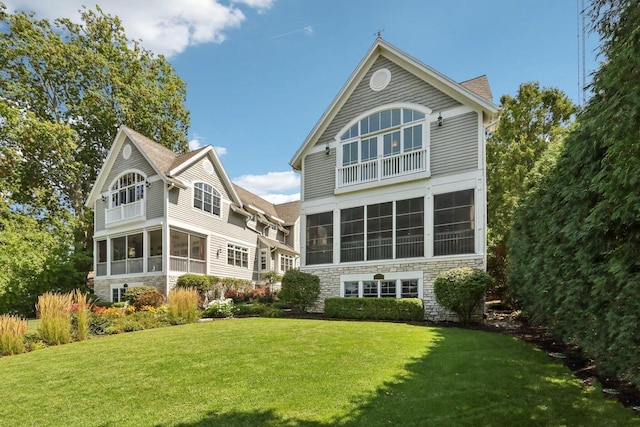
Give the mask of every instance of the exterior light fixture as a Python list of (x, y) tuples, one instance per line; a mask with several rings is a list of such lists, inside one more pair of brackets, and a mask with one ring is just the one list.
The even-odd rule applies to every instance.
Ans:
[(151, 184), (152, 183), (148, 180), (145, 180), (145, 184), (147, 188), (149, 188)]
[(102, 193), (101, 198), (103, 202), (107, 202), (108, 198), (107, 195), (103, 194)]
[(325, 154), (328, 155), (330, 154), (330, 147), (328, 143), (327, 143), (325, 147)]
[(439, 127), (442, 127), (443, 125), (443, 118), (441, 114), (441, 112), (440, 112), (438, 117), (437, 119), (437, 123)]

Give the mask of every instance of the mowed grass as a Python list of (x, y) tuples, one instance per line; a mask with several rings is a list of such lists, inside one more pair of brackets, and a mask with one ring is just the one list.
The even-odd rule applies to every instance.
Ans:
[(603, 396), (599, 388), (586, 388), (563, 366), (551, 360), (545, 353), (521, 341), (497, 334), (450, 328), (436, 328), (396, 323), (247, 318), (177, 326), (99, 338), (0, 359), (0, 425), (15, 426), (245, 426), (428, 426), (583, 425), (587, 426), (640, 425), (640, 420), (632, 411)]

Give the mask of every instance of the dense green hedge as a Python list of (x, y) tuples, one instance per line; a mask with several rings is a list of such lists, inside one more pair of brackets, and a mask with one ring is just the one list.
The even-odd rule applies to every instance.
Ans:
[(424, 317), (423, 304), (422, 300), (417, 298), (406, 298), (402, 299), (388, 298), (326, 298), (324, 304), (324, 316), (333, 318), (384, 320), (415, 321), (423, 320)]
[(594, 75), (593, 96), (577, 118), (577, 127), (567, 138), (559, 156), (544, 158), (531, 178), (529, 193), (521, 202), (515, 216), (509, 244), (508, 275), (510, 283), (525, 312), (535, 322), (547, 325), (563, 340), (577, 343), (595, 362), (600, 372), (632, 381), (640, 387), (640, 134), (638, 126), (640, 122), (640, 46), (636, 22), (640, 22), (640, 8), (634, 5), (613, 11), (614, 22), (604, 42), (606, 57), (599, 71)]

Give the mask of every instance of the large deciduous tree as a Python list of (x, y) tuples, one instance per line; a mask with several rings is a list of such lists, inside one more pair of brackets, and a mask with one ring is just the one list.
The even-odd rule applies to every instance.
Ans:
[[(185, 107), (186, 87), (166, 59), (143, 48), (138, 41), (128, 39), (119, 18), (104, 13), (98, 6), (95, 10), (82, 9), (80, 25), (66, 18), (51, 21), (35, 18), (34, 14), (21, 12), (10, 13), (0, 1), (0, 165), (1, 201), (13, 214), (28, 215), (44, 226), (52, 224), (71, 230), (67, 244), (70, 252), (89, 253), (91, 248), (92, 214), (85, 210), (84, 203), (120, 125), (127, 125), (156, 140), (177, 152), (186, 151), (189, 114)], [(90, 264), (76, 266), (86, 270)], [(88, 258), (78, 255), (76, 260)]]
[(596, 363), (601, 372), (629, 380), (640, 386), (640, 297), (640, 30), (640, 9), (636, 0), (593, 0), (590, 14), (603, 42), (601, 50), (604, 61), (594, 76), (592, 87), (593, 96), (577, 118), (577, 127), (566, 139), (564, 146), (555, 162), (549, 162), (539, 169), (547, 171), (534, 177), (531, 189), (516, 211), (509, 246), (509, 280), (525, 311), (536, 321), (548, 325), (563, 339), (577, 343)]
[(508, 291), (505, 272), (507, 248), (506, 242), (511, 227), (513, 213), (525, 191), (525, 178), (536, 162), (553, 142), (563, 138), (577, 108), (562, 91), (556, 88), (541, 88), (537, 82), (521, 84), (515, 97), (506, 94), (501, 97), (501, 118), (497, 129), (487, 141), (488, 221), (488, 270), (495, 279), (494, 287), (498, 297), (508, 298)]

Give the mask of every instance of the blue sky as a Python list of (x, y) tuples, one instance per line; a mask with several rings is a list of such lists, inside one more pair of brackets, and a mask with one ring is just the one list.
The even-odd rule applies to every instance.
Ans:
[[(381, 29), (383, 39), (458, 82), (484, 74), (488, 76), (496, 104), (503, 94), (515, 95), (519, 84), (531, 81), (560, 88), (576, 102), (579, 98), (578, 31), (577, 9), (583, 0), (401, 0), (391, 1), (367, 0), (216, 0), (106, 0), (98, 4), (107, 12), (121, 17), (129, 38), (142, 39), (144, 45), (156, 53), (166, 54), (178, 74), (187, 84), (187, 107), (191, 112), (190, 143), (193, 148), (209, 144), (215, 147), (228, 174), (234, 182), (275, 202), (294, 200), (299, 192), (299, 180), (288, 162), (375, 40), (375, 33)], [(59, 0), (48, 2), (33, 0), (4, 0), (9, 10), (22, 9), (33, 10), (41, 17), (77, 17), (80, 6), (94, 4), (80, 0)], [(596, 66), (597, 37), (589, 36), (586, 45), (586, 67), (588, 75)]]

